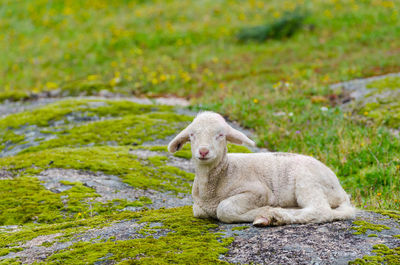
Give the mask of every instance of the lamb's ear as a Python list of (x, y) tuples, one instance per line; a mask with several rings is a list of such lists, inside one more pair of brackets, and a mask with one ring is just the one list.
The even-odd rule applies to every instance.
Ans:
[(170, 153), (174, 153), (182, 148), (183, 145), (188, 141), (189, 141), (189, 132), (188, 127), (182, 131), (170, 142), (168, 146), (168, 150)]
[(248, 138), (246, 135), (239, 131), (229, 126), (229, 129), (227, 134), (226, 137), (227, 140), (235, 144), (246, 144), (250, 146), (255, 146), (255, 142)]

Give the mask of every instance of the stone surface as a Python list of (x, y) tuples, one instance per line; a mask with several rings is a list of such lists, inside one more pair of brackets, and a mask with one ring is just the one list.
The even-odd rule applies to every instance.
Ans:
[(352, 113), (365, 122), (372, 124), (375, 123), (386, 126), (391, 131), (394, 136), (400, 137), (400, 115), (398, 114), (400, 110), (400, 87), (396, 88), (378, 87), (367, 87), (372, 83), (376, 81), (381, 81), (389, 78), (400, 78), (400, 73), (392, 73), (390, 74), (361, 79), (357, 79), (345, 82), (338, 83), (331, 86), (332, 91), (340, 92), (340, 99), (337, 103), (346, 112)]
[[(233, 242), (228, 246), (229, 250), (219, 259), (231, 263), (246, 264), (250, 263), (263, 264), (346, 264), (350, 261), (368, 255), (375, 255), (371, 252), (375, 244), (384, 244), (391, 248), (400, 247), (400, 239), (392, 236), (400, 234), (400, 226), (398, 222), (385, 216), (373, 212), (359, 211), (356, 218), (370, 223), (386, 225), (391, 228), (380, 232), (367, 230), (366, 234), (355, 235), (354, 225), (352, 220), (319, 224), (289, 225), (285, 226), (257, 228), (247, 224), (225, 224), (215, 221), (211, 221), (218, 226), (210, 230), (210, 233), (219, 233), (222, 238), (233, 238)], [(72, 185), (62, 184), (63, 181), (80, 182), (83, 186), (92, 188), (97, 194), (96, 201), (104, 203), (117, 199), (133, 202), (142, 197), (148, 197), (153, 202), (140, 207), (128, 207), (118, 212), (125, 212), (178, 207), (192, 205), (192, 199), (189, 193), (176, 194), (148, 189), (135, 188), (124, 182), (121, 177), (111, 174), (66, 168), (48, 168), (34, 175), (45, 189), (56, 194), (72, 189)], [(135, 218), (108, 223), (96, 228), (87, 228), (65, 238), (63, 231), (40, 235), (26, 241), (16, 242), (8, 248), (21, 248), (0, 256), (0, 260), (18, 258), (24, 265), (44, 261), (53, 254), (67, 249), (78, 242), (90, 242), (97, 243), (124, 240), (131, 240), (150, 237), (159, 239), (176, 232), (162, 227), (162, 222), (139, 222)], [(157, 146), (166, 146), (175, 135), (170, 135), (165, 138), (143, 143), (139, 149), (128, 147), (129, 153), (144, 163), (153, 157), (164, 157), (166, 165), (192, 173), (195, 171), (190, 160), (174, 156), (164, 151), (150, 151), (145, 149)], [(24, 134), (26, 141), (10, 148), (7, 145), (1, 156), (7, 157), (15, 155), (28, 147), (34, 146), (37, 138), (53, 139), (54, 135), (43, 133), (39, 127), (26, 125), (13, 131), (17, 134)], [(57, 99), (42, 99), (21, 103), (8, 103), (0, 104), (0, 117), (47, 104)], [(130, 98), (131, 101), (143, 104), (161, 104), (187, 106), (187, 101), (180, 99), (166, 98), (154, 99)], [(358, 101), (363, 92), (359, 88), (366, 85), (365, 81), (361, 80), (337, 85), (348, 90), (351, 97)], [(96, 116), (86, 116), (80, 112), (66, 115), (66, 120), (72, 124), (95, 122), (100, 118)], [(19, 232), (26, 227), (15, 225), (0, 226), (0, 236)], [(10, 180), (16, 176), (11, 171), (0, 168), (0, 180)], [(110, 255), (98, 259), (95, 264), (113, 264), (117, 262), (109, 259)], [(176, 110), (177, 113), (192, 116), (196, 114), (181, 107)], [(251, 136), (251, 132), (239, 127), (238, 123), (230, 122), (232, 126)], [(264, 152), (269, 150), (252, 147), (252, 152)], [(64, 119), (53, 126), (63, 126)], [(92, 102), (100, 106), (105, 102)], [(105, 99), (101, 97), (89, 97), (93, 99)], [(104, 97), (111, 97), (114, 95), (104, 95)], [(371, 238), (370, 234), (377, 234)]]
[[(123, 182), (119, 177), (111, 175), (106, 175), (100, 172), (93, 173), (93, 172), (75, 170), (71, 169), (48, 169), (35, 176), (43, 183), (43, 184), (47, 189), (53, 192), (58, 193), (68, 190), (72, 186), (60, 184), (63, 181), (76, 182), (80, 182), (85, 186), (93, 188), (100, 197), (96, 197), (95, 200), (103, 203), (117, 199), (125, 199), (128, 201), (133, 201), (137, 200), (141, 197), (147, 197), (152, 200), (152, 203), (144, 206), (151, 209), (158, 209), (162, 207), (169, 208), (193, 204), (190, 196), (186, 194), (180, 194), (177, 196), (170, 193), (165, 193), (149, 189), (145, 190), (132, 188), (131, 186)], [(130, 210), (139, 210), (144, 207), (130, 207)]]
[[(251, 227), (237, 233), (237, 231), (231, 231), (227, 234), (238, 234), (230, 247), (229, 252), (225, 255), (224, 260), (234, 263), (279, 264), (346, 264), (350, 261), (363, 257), (365, 255), (371, 255), (372, 247), (377, 244), (384, 244), (392, 248), (400, 246), (400, 240), (392, 236), (400, 234), (400, 225), (391, 219), (372, 212), (363, 211), (359, 211), (357, 215), (357, 219), (366, 220), (371, 223), (378, 224), (383, 224), (392, 228), (381, 232), (373, 231), (369, 231), (363, 235), (354, 235), (352, 220), (320, 224), (290, 225), (284, 226), (260, 228)], [(223, 224), (220, 228), (228, 229), (231, 227)], [(369, 234), (377, 234), (377, 237), (368, 237)]]

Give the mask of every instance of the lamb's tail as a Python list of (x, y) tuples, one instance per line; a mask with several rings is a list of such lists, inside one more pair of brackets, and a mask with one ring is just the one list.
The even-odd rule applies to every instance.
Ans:
[(357, 211), (355, 207), (351, 205), (349, 201), (345, 201), (338, 207), (334, 209), (332, 209), (333, 213), (333, 219), (335, 220), (339, 220), (354, 219)]

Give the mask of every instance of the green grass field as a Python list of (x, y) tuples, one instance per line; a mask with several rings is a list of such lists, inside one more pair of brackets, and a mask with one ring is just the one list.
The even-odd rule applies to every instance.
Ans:
[[(400, 209), (400, 140), (389, 133), (387, 124), (380, 122), (367, 123), (357, 112), (344, 113), (330, 99), (340, 96), (341, 91), (329, 91), (329, 85), (341, 81), (400, 71), (400, 2), (383, 0), (259, 1), (210, 1), (155, 1), (103, 0), (87, 1), (3, 0), (0, 5), (0, 100), (16, 100), (33, 97), (39, 93), (53, 90), (64, 96), (95, 95), (104, 90), (127, 95), (143, 95), (151, 97), (161, 95), (177, 95), (190, 99), (195, 109), (209, 109), (217, 111), (255, 131), (258, 145), (277, 151), (297, 152), (314, 156), (333, 168), (358, 207)], [(303, 27), (293, 37), (262, 42), (238, 42), (236, 32), (245, 27), (270, 23), (301, 6), (307, 13)], [(392, 115), (397, 115), (396, 110), (385, 114), (390, 119)]]

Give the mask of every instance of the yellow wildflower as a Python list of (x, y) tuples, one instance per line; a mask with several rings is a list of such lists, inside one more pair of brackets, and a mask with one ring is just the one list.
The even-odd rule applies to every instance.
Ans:
[(89, 75), (87, 78), (88, 81), (93, 81), (98, 79), (98, 75)]
[(259, 101), (259, 100), (255, 98), (254, 100), (253, 98), (253, 101), (256, 105)]
[(72, 8), (68, 7), (65, 7), (63, 11), (64, 15), (71, 15), (73, 12)]
[(110, 85), (114, 87), (115, 86), (119, 83), (121, 82), (121, 80), (119, 72), (116, 72), (115, 75), (115, 77), (110, 80)]
[(58, 85), (56, 83), (52, 82), (47, 82), (46, 85), (47, 88), (50, 89), (57, 89), (58, 87)]
[(281, 86), (282, 83), (280, 81), (278, 82), (273, 85), (273, 88), (275, 89)]
[(329, 18), (333, 18), (332, 12), (329, 10), (325, 10), (324, 13), (325, 16)]
[(142, 49), (138, 48), (136, 48), (135, 51), (137, 55), (142, 55), (143, 53)]
[(378, 191), (377, 196), (381, 196), (382, 194), (379, 192)]
[(384, 7), (389, 8), (394, 8), (395, 6), (393, 1), (382, 1), (382, 4), (380, 4)]
[(275, 11), (273, 14), (274, 19), (275, 18), (277, 18), (281, 17), (281, 13), (279, 11)]
[(258, 8), (263, 8), (264, 7), (264, 3), (261, 1), (257, 1), (257, 3), (256, 4)]

